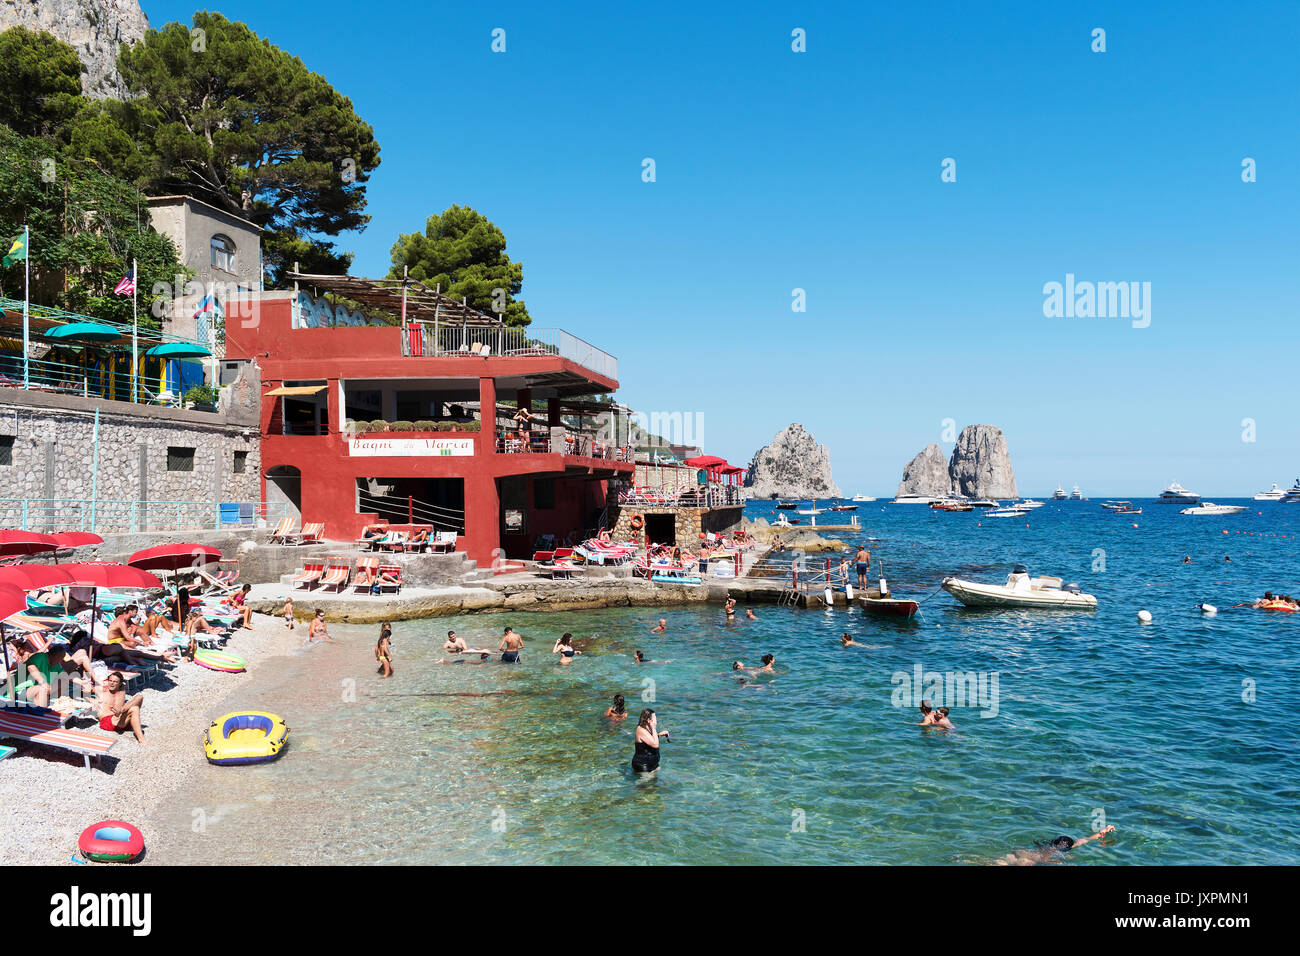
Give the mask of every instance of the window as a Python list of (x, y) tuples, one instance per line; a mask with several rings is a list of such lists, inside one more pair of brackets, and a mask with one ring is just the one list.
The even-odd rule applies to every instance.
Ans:
[(210, 246), (211, 250), (211, 266), (233, 274), (235, 270), (235, 245), (229, 237), (221, 234), (217, 234), (212, 237)]
[(248, 451), (235, 451), (233, 462), (233, 473), (238, 474), (244, 474), (246, 470)]
[(194, 468), (194, 458), (196, 449), (192, 447), (169, 446), (167, 450), (167, 472), (192, 472)]
[(13, 464), (13, 449), (15, 436), (4, 435), (0, 437), (0, 466), (9, 466)]

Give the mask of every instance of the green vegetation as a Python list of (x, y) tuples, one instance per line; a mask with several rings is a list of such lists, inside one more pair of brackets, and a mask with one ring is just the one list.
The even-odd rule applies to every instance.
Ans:
[(0, 34), (0, 120), (22, 136), (52, 135), (65, 129), (83, 106), (80, 76), (83, 66), (74, 48), (47, 33), (38, 33), (18, 25)]
[(532, 321), (523, 300), (514, 298), (522, 287), (522, 265), (507, 256), (505, 234), (484, 216), (471, 208), (453, 205), (442, 213), (429, 216), (423, 233), (402, 234), (392, 248), (392, 266), (388, 276), (401, 279), (404, 266), (411, 277), (456, 299), (466, 298), (471, 307), (492, 314), (503, 313), (507, 325), (521, 327)]

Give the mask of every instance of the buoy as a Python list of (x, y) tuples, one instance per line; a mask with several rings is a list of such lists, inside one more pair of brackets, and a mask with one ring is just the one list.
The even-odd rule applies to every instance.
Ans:
[(1140, 610), (1137, 616), (1140, 623), (1151, 623), (1153, 619), (1151, 612), (1144, 610)]
[(1139, 528), (1137, 523), (1133, 523), (1132, 526), (1135, 529)]
[(1212, 616), (1216, 615), (1218, 611), (1217, 607), (1207, 603), (1203, 603), (1198, 606), (1205, 616)]

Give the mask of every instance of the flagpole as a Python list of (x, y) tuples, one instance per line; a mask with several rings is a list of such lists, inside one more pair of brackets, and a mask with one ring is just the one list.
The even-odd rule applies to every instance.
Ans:
[(24, 389), (30, 388), (29, 360), (29, 302), (30, 242), (29, 225), (24, 223), (24, 300), (23, 323), (23, 357)]
[(133, 257), (132, 264), (132, 272), (133, 324), (132, 347), (132, 403), (138, 402), (138, 390), (137, 386), (138, 370), (138, 343), (137, 284), (137, 262)]

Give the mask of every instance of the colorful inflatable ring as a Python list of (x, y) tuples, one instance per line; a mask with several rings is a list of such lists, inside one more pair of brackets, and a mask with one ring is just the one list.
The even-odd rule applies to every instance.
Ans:
[(639, 532), (644, 526), (644, 518), (640, 513), (632, 515), (630, 522), (630, 527), (633, 532)]
[(1295, 612), (1298, 608), (1281, 602), (1272, 602), (1258, 605), (1258, 609), (1278, 611)]
[(144, 839), (140, 830), (128, 822), (117, 820), (106, 820), (90, 825), (80, 834), (78, 845), (82, 856), (88, 860), (99, 862), (132, 862), (144, 852)]
[(246, 668), (246, 661), (238, 656), (219, 651), (203, 648), (196, 651), (194, 659), (195, 663), (212, 670), (230, 673), (236, 673), (243, 672)]
[(277, 759), (287, 741), (289, 729), (281, 716), (265, 712), (232, 712), (213, 721), (205, 733), (203, 750), (210, 763), (221, 765), (234, 765), (266, 762)]

